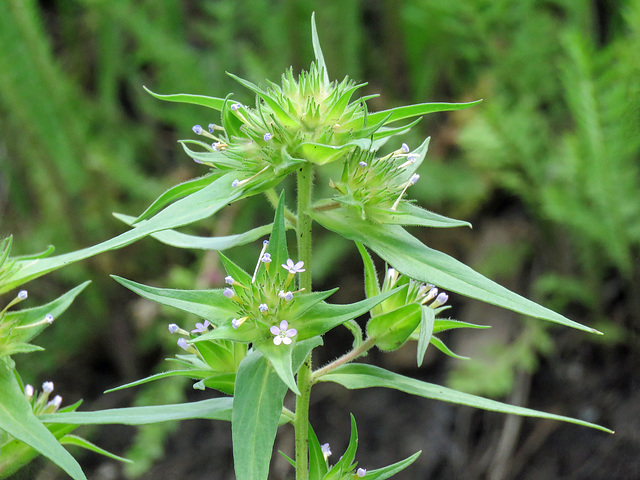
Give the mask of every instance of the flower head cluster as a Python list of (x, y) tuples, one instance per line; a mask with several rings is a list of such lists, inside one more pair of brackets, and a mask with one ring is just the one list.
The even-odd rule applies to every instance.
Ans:
[[(255, 93), (258, 99), (255, 108), (227, 100), (222, 107), (222, 126), (210, 124), (208, 130), (197, 124), (192, 129), (197, 136), (204, 137), (209, 141), (185, 141), (183, 145), (188, 154), (196, 161), (226, 171), (236, 171), (239, 177), (233, 182), (234, 187), (241, 187), (259, 177), (267, 179), (267, 174), (286, 174), (294, 170), (299, 163), (304, 161), (323, 164), (341, 159), (353, 148), (348, 144), (354, 140), (368, 138), (383, 125), (367, 125), (365, 104), (361, 98), (351, 102), (352, 94), (361, 86), (347, 77), (340, 82), (329, 82), (325, 72), (312, 63), (308, 71), (303, 71), (296, 77), (290, 69), (283, 74), (280, 86), (270, 81), (265, 89), (232, 75), (237, 81)], [(185, 143), (197, 144), (206, 151), (192, 151)]]
[(49, 400), (50, 395), (54, 389), (54, 384), (50, 381), (42, 383), (42, 391), (39, 395), (31, 384), (27, 384), (24, 389), (24, 393), (32, 407), (33, 410), (36, 415), (48, 413), (55, 413), (60, 407), (62, 402), (62, 398), (60, 395), (56, 395), (53, 399)]
[(398, 286), (407, 284), (407, 289), (391, 297), (382, 303), (381, 306), (384, 310), (392, 310), (412, 303), (416, 303), (436, 309), (444, 305), (448, 300), (448, 296), (444, 291), (440, 291), (434, 285), (421, 283), (402, 275), (393, 268), (388, 268), (383, 282), (382, 289), (383, 292), (389, 291)]
[(410, 153), (409, 147), (403, 143), (401, 147), (388, 155), (381, 157), (376, 157), (376, 152), (358, 149), (351, 152), (345, 160), (342, 175), (340, 181), (331, 181), (330, 186), (336, 190), (338, 194), (332, 199), (340, 203), (357, 208), (362, 218), (375, 217), (376, 212), (382, 211), (393, 212), (397, 210), (408, 188), (416, 183), (421, 175), (415, 174), (416, 162), (422, 157), (415, 153)]
[[(53, 315), (48, 313), (42, 318), (33, 320), (33, 317), (24, 317), (20, 315), (16, 315), (8, 314), (8, 310), (12, 307), (28, 298), (28, 294), (27, 290), (21, 290), (0, 312), (0, 357), (15, 353), (15, 345), (22, 345), (32, 339), (44, 327), (53, 323), (54, 319)], [(29, 318), (28, 324), (26, 318)]]
[(234, 303), (237, 314), (229, 322), (232, 328), (240, 332), (254, 332), (258, 337), (265, 336), (269, 333), (275, 345), (290, 345), (297, 334), (297, 330), (289, 325), (290, 319), (289, 314), (295, 303), (295, 296), (300, 290), (294, 291), (290, 290), (295, 275), (305, 271), (303, 261), (294, 262), (291, 258), (279, 266), (283, 269), (271, 267), (272, 259), (271, 253), (266, 251), (269, 243), (265, 241), (252, 277), (242, 280), (228, 276), (225, 280), (230, 286), (223, 291), (223, 295)]

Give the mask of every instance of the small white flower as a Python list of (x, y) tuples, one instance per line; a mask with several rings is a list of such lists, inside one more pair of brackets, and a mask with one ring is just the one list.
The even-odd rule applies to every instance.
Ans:
[(300, 261), (294, 264), (293, 260), (291, 259), (287, 259), (286, 264), (281, 264), (281, 266), (287, 270), (290, 274), (294, 274), (304, 272), (305, 270), (306, 269), (302, 268), (304, 265), (304, 261)]
[(288, 328), (288, 322), (285, 320), (281, 320), (279, 327), (274, 325), (270, 328), (270, 332), (274, 335), (273, 342), (275, 345), (279, 345), (283, 342), (286, 346), (292, 343), (291, 338), (297, 334), (297, 330), (293, 328)]
[(48, 381), (43, 383), (42, 388), (43, 392), (48, 394), (50, 393), (54, 390), (54, 386), (53, 382)]
[(18, 297), (20, 300), (24, 300), (27, 299), (28, 295), (28, 291), (26, 290), (22, 290), (18, 293)]
[(261, 258), (261, 262), (265, 263), (269, 263), (272, 261), (270, 253), (264, 253)]
[(179, 328), (177, 324), (169, 324), (168, 327), (169, 332), (173, 334), (174, 333), (178, 332)]
[(367, 167), (367, 163), (364, 161), (360, 161), (359, 164), (359, 166), (363, 168), (366, 167)]
[(227, 297), (225, 298), (230, 298), (234, 297), (235, 293), (233, 289), (229, 288), (225, 288), (223, 292), (223, 296)]
[(358, 468), (356, 472), (356, 475), (361, 478), (365, 476), (366, 474), (366, 469), (362, 468)]
[(285, 292), (284, 290), (280, 290), (278, 293), (278, 296), (286, 301), (288, 301), (292, 300), (293, 296), (293, 293), (290, 291)]
[(200, 135), (201, 134), (203, 130), (201, 126), (199, 125), (194, 125), (192, 128), (193, 132), (198, 135)]
[(418, 174), (413, 174), (409, 180), (410, 184), (413, 185), (417, 182), (420, 177), (420, 175)]
[(234, 188), (238, 187), (240, 183), (241, 182), (237, 179), (235, 179), (234, 181), (233, 179), (231, 186)]
[(409, 153), (410, 150), (407, 144), (405, 143), (404, 143), (401, 145), (401, 149), (403, 153)]
[(25, 394), (28, 399), (31, 399), (34, 394), (34, 388), (32, 385), (28, 384), (25, 387)]
[(258, 307), (261, 312), (266, 312), (268, 310), (268, 306), (264, 303), (263, 303), (258, 306), (260, 307)]
[(266, 142), (272, 139), (272, 134), (267, 132), (263, 136), (264, 141)]
[(232, 105), (231, 104), (230, 109), (233, 111), (235, 111), (242, 107), (243, 106), (239, 103), (236, 103)]

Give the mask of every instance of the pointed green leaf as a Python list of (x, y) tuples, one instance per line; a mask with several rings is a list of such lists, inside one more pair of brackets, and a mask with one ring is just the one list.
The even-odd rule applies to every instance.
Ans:
[(140, 425), (179, 420), (196, 419), (221, 420), (230, 421), (232, 416), (233, 398), (227, 397), (221, 397), (195, 402), (175, 404), (151, 406), (120, 408), (89, 412), (75, 412), (48, 414), (40, 417), (45, 423), (67, 423), (79, 425), (113, 424)]
[(111, 453), (101, 448), (85, 439), (78, 436), (72, 435), (66, 435), (60, 439), (61, 444), (66, 445), (72, 445), (80, 447), (94, 452), (117, 461), (129, 463), (133, 463), (133, 461), (117, 455)]
[(192, 290), (170, 289), (151, 287), (113, 275), (111, 277), (122, 285), (136, 293), (144, 298), (194, 314), (206, 319), (216, 326), (220, 323), (221, 319), (226, 320), (236, 312), (233, 304), (228, 298), (224, 297), (222, 289), (210, 290)]
[(439, 228), (449, 228), (465, 226), (472, 227), (469, 222), (458, 220), (443, 216), (406, 202), (401, 202), (397, 209), (394, 213), (384, 212), (378, 215), (374, 215), (372, 219), (388, 224), (421, 226)]
[(313, 12), (311, 17), (312, 39), (312, 43), (318, 71), (322, 74), (323, 78), (323, 82), (325, 86), (329, 85), (330, 81), (322, 50), (320, 44), (316, 26), (315, 17), (315, 12)]
[(172, 102), (185, 103), (198, 105), (214, 109), (219, 111), (221, 110), (225, 100), (220, 98), (188, 94), (174, 94), (164, 95), (155, 93), (148, 89), (147, 87), (143, 86), (146, 91), (153, 96), (161, 100)]
[(383, 480), (391, 477), (403, 470), (409, 466), (418, 458), (422, 451), (419, 451), (405, 459), (388, 466), (378, 469), (372, 470), (368, 470), (363, 478), (366, 480)]
[(324, 457), (320, 443), (311, 425), (309, 425), (308, 433), (309, 435), (309, 480), (323, 480), (324, 476), (328, 470), (327, 462)]
[(453, 291), (469, 297), (506, 308), (522, 314), (568, 326), (588, 332), (597, 333), (594, 329), (582, 325), (510, 291), (449, 256), (428, 247), (399, 226), (374, 224), (360, 218), (351, 212), (341, 209), (334, 211), (316, 211), (311, 214), (315, 220), (326, 228), (356, 242), (360, 242), (368, 247), (399, 271), (409, 277), (428, 283), (432, 283), (443, 289)]
[(241, 362), (237, 375), (233, 410), (232, 415), (232, 435), (235, 473), (237, 480), (268, 480), (269, 466), (278, 425), (282, 410), (283, 402), (287, 387), (278, 376), (268, 360), (259, 351), (253, 351)]
[[(270, 233), (272, 225), (264, 225), (240, 234), (216, 237), (205, 237), (190, 235), (178, 232), (174, 230), (165, 230), (150, 235), (155, 239), (167, 245), (179, 248), (221, 251), (227, 250), (231, 248), (253, 242)], [(135, 217), (119, 214), (113, 214), (116, 218), (122, 221), (126, 224), (131, 225), (135, 219)]]
[[(196, 192), (187, 196), (168, 206), (150, 219), (141, 221), (132, 229), (118, 236), (96, 245), (80, 250), (57, 256), (41, 259), (16, 262), (17, 272), (0, 285), (0, 293), (10, 290), (30, 280), (69, 264), (82, 260), (103, 252), (123, 247), (155, 232), (187, 225), (210, 216), (229, 203), (250, 194), (230, 185), (235, 177), (231, 174), (220, 177), (207, 186)], [(251, 196), (267, 185), (261, 185), (251, 190)]]
[(547, 413), (531, 409), (511, 405), (454, 390), (403, 376), (372, 365), (358, 364), (346, 364), (319, 378), (320, 381), (330, 381), (340, 384), (349, 389), (357, 389), (379, 387), (396, 389), (412, 395), (458, 404), (470, 406), (486, 410), (532, 417), (552, 419), (589, 427), (612, 433), (609, 429), (595, 424), (564, 416)]
[(427, 306), (421, 306), (421, 316), (417, 349), (417, 364), (419, 368), (422, 365), (426, 351), (432, 337), (435, 323), (435, 310)]
[(443, 353), (453, 358), (463, 360), (467, 360), (470, 358), (465, 356), (459, 355), (455, 353), (441, 340), (437, 337), (433, 336), (430, 339), (430, 343), (434, 345), (437, 348)]
[(369, 114), (368, 122), (376, 122), (388, 116), (385, 124), (409, 118), (438, 112), (459, 110), (468, 108), (476, 105), (482, 102), (481, 100), (464, 103), (425, 103), (398, 107)]
[(0, 360), (0, 391), (2, 395), (0, 402), (0, 428), (16, 439), (30, 446), (55, 463), (75, 480), (87, 480), (79, 464), (60, 444), (55, 437), (33, 413), (31, 406), (19, 385), (12, 369), (6, 360)]
[(179, 184), (172, 187), (159, 196), (141, 215), (134, 219), (129, 225), (148, 219), (157, 213), (163, 208), (172, 203), (191, 194), (196, 192), (209, 185), (220, 175), (218, 174), (209, 174)]

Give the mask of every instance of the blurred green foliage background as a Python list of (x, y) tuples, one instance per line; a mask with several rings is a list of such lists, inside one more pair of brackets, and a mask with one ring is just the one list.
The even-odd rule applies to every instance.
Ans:
[[(602, 339), (515, 322), (500, 323), (502, 314), (453, 301), (459, 318), (494, 325), (497, 333), (480, 343), (453, 337), (462, 352), (478, 358), (466, 364), (433, 363), (455, 388), (525, 402), (536, 369), (565, 363), (574, 354), (591, 360), (614, 359), (632, 372), (637, 361), (640, 326), (640, 0), (448, 0), (340, 1), (280, 0), (183, 0), (3, 0), (0, 4), (0, 236), (14, 234), (14, 254), (36, 252), (53, 243), (59, 253), (94, 244), (125, 229), (109, 213), (139, 214), (155, 197), (174, 184), (206, 172), (184, 155), (175, 140), (191, 136), (191, 125), (217, 121), (199, 107), (161, 103), (144, 92), (143, 84), (158, 93), (194, 93), (221, 97), (232, 91), (242, 103), (253, 99), (225, 74), (226, 70), (259, 83), (264, 77), (276, 81), (286, 67), (307, 68), (312, 58), (309, 21), (313, 9), (331, 78), (370, 82), (364, 92), (382, 94), (368, 103), (376, 111), (408, 102), (485, 100), (475, 109), (425, 118), (405, 141), (414, 147), (426, 135), (432, 135), (431, 150), (413, 194), (427, 208), (474, 223), (474, 231), (428, 232), (426, 241), (520, 292), (608, 334)], [(173, 345), (164, 325), (176, 315), (134, 300), (107, 277), (112, 273), (144, 282), (184, 288), (220, 285), (215, 255), (169, 250), (151, 239), (63, 270), (28, 285), (32, 299), (50, 299), (88, 278), (94, 283), (63, 319), (41, 337), (48, 350), (21, 365), (29, 381), (38, 382), (57, 372), (70, 400), (98, 397), (103, 389), (147, 374)], [(270, 210), (256, 201), (199, 226), (198, 233), (223, 234), (258, 222)], [(143, 459), (129, 475), (139, 474), (162, 454), (162, 435), (146, 432), (131, 454)], [(351, 253), (328, 242), (316, 249), (327, 257), (320, 278), (345, 281), (335, 262)], [(185, 395), (183, 384), (145, 389), (138, 401), (177, 401)], [(486, 459), (485, 474), (465, 470), (465, 478), (501, 478)], [(353, 263), (353, 284), (361, 283), (357, 258)]]

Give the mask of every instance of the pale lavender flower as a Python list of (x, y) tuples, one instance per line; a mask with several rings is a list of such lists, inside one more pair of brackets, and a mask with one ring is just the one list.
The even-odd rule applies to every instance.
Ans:
[(237, 179), (234, 179), (232, 182), (231, 186), (234, 188), (238, 187), (240, 183), (241, 182)]
[(448, 299), (448, 295), (444, 292), (441, 292), (430, 306), (432, 308), (436, 308), (446, 303)]
[(49, 313), (47, 314), (46, 314), (44, 319), (48, 324), (52, 324), (54, 321), (54, 317)]
[(232, 276), (226, 276), (224, 279), (225, 283), (232, 285), (234, 282), (234, 280)]
[(321, 450), (325, 461), (327, 460), (330, 455), (331, 457), (332, 452), (331, 452), (329, 443), (324, 443), (326, 444), (321, 445)]
[(401, 149), (403, 153), (409, 153), (410, 150), (407, 144), (405, 143), (404, 143), (401, 145)]
[(223, 292), (223, 294), (226, 298), (230, 298), (234, 297), (235, 293), (233, 289), (229, 288), (225, 288)]
[(260, 307), (258, 307), (261, 312), (266, 312), (268, 310), (268, 306), (264, 303), (263, 303), (258, 306)]
[(272, 139), (272, 134), (268, 132), (263, 135), (263, 138), (265, 142), (266, 142)]
[(47, 394), (51, 393), (54, 389), (54, 385), (53, 382), (49, 381), (43, 383), (42, 388), (43, 392)]
[(189, 346), (186, 339), (185, 338), (181, 338), (177, 341), (177, 345), (181, 348), (186, 351), (188, 351), (189, 347)]
[(212, 123), (208, 125), (208, 129), (209, 133), (213, 133), (215, 128), (215, 125)]
[(278, 296), (286, 301), (288, 301), (292, 300), (293, 296), (293, 293), (290, 291), (285, 292), (284, 290), (280, 290), (278, 293)]
[(179, 327), (177, 324), (173, 323), (174, 324), (169, 324), (168, 327), (169, 332), (173, 334), (179, 331)]
[(358, 468), (356, 472), (356, 475), (361, 478), (365, 476), (366, 474), (366, 469), (362, 468)]
[(199, 125), (194, 125), (192, 128), (193, 132), (198, 135), (200, 135), (201, 134), (203, 130), (201, 126)]
[(196, 328), (191, 331), (191, 333), (203, 333), (207, 331), (208, 331), (208, 327), (212, 324), (207, 320), (206, 319), (204, 323), (197, 322), (195, 326)]
[(261, 262), (265, 263), (269, 263), (272, 261), (270, 253), (264, 253), (261, 258)]
[(47, 403), (47, 407), (53, 407), (54, 411), (58, 409), (61, 405), (62, 401), (62, 397), (60, 395), (56, 395), (52, 400)]
[(412, 186), (413, 185), (417, 182), (420, 177), (420, 175), (418, 174), (413, 174), (409, 180), (409, 182)]
[(286, 320), (281, 320), (279, 327), (274, 325), (275, 326), (270, 327), (270, 332), (274, 335), (273, 342), (275, 345), (279, 345), (283, 342), (286, 346), (292, 343), (291, 338), (297, 334), (297, 330), (293, 328), (288, 328), (289, 324)]
[(300, 261), (294, 264), (293, 260), (291, 259), (287, 259), (286, 264), (281, 264), (281, 266), (287, 270), (290, 274), (294, 274), (304, 272), (305, 270), (306, 269), (302, 268), (304, 265), (304, 261)]
[(366, 167), (367, 167), (367, 163), (364, 161), (360, 161), (359, 164), (359, 166), (363, 168)]
[(231, 104), (230, 109), (233, 111), (235, 111), (242, 107), (243, 106), (239, 103), (236, 103), (232, 105)]
[(28, 295), (28, 291), (26, 290), (22, 290), (18, 293), (18, 297), (20, 300), (24, 300), (27, 299)]

